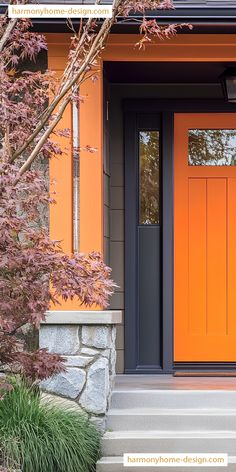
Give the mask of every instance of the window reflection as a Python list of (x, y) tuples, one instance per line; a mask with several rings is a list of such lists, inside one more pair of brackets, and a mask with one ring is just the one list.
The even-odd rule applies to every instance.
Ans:
[(139, 224), (144, 224), (148, 225), (155, 224), (159, 224), (159, 147), (159, 131), (140, 131), (139, 136)]
[(236, 165), (236, 129), (189, 129), (189, 165), (194, 166), (232, 166)]

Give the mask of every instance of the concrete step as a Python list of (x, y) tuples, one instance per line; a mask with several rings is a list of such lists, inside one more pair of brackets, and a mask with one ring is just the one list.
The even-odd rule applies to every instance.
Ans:
[(103, 456), (121, 456), (125, 453), (133, 453), (137, 452), (142, 453), (188, 453), (205, 453), (227, 453), (234, 456), (236, 449), (236, 432), (216, 431), (218, 432), (208, 431), (200, 432), (190, 431), (186, 432), (172, 431), (116, 431), (114, 432), (106, 432), (102, 440), (102, 452)]
[(138, 430), (142, 431), (153, 430), (166, 431), (170, 430), (177, 431), (213, 431), (217, 430), (224, 431), (236, 431), (236, 410), (226, 409), (171, 409), (139, 408), (120, 409), (117, 408), (109, 410), (107, 420), (107, 429), (113, 431), (121, 431)]
[(146, 408), (161, 408), (182, 409), (186, 408), (199, 409), (235, 409), (236, 405), (236, 391), (230, 390), (168, 390), (115, 390), (112, 395), (111, 409)]
[[(158, 472), (196, 472), (197, 468), (195, 467), (134, 467), (123, 467), (123, 457), (112, 457), (103, 457), (97, 464), (97, 472)], [(236, 457), (229, 457), (229, 463), (228, 467), (221, 468), (217, 467), (200, 467), (198, 471), (205, 472), (218, 472), (221, 470), (227, 472), (235, 472), (236, 468)]]

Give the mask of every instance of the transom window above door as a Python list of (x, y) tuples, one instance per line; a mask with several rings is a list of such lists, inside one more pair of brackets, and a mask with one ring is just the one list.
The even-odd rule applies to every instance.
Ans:
[(188, 165), (193, 166), (236, 166), (236, 129), (189, 129), (188, 134)]

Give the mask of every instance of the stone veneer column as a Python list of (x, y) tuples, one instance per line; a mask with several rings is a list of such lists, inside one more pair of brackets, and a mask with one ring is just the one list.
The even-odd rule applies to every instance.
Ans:
[(116, 352), (115, 344), (116, 336), (116, 325), (121, 323), (122, 315), (120, 311), (52, 311), (47, 313), (46, 321), (41, 324), (39, 340), (40, 348), (47, 348), (49, 352), (60, 354), (66, 358), (66, 372), (56, 375), (41, 383), (42, 389), (48, 393), (70, 400), (92, 418), (99, 427), (104, 428), (106, 411), (108, 410), (115, 374)]

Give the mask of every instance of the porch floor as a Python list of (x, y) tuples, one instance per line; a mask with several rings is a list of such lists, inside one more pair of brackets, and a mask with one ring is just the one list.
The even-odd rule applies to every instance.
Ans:
[(236, 390), (236, 378), (224, 377), (214, 377), (210, 378), (204, 377), (174, 377), (171, 375), (116, 375), (114, 390), (118, 391), (129, 390), (189, 390)]

